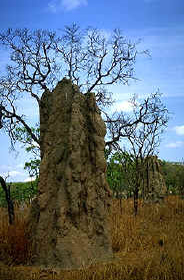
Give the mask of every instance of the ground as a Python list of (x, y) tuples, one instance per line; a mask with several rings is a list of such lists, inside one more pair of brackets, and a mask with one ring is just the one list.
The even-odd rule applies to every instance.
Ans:
[(167, 196), (163, 204), (153, 204), (145, 205), (139, 200), (139, 212), (135, 218), (133, 211), (133, 203), (132, 199), (124, 200), (121, 201), (116, 199), (113, 200), (111, 215), (112, 243), (114, 254), (114, 259), (112, 262), (100, 264), (94, 264), (89, 267), (71, 271), (63, 271), (55, 268), (51, 269), (45, 269), (41, 267), (30, 267), (25, 265), (26, 259), (30, 257), (31, 251), (30, 244), (26, 237), (26, 219), (29, 209), (29, 204), (23, 210), (16, 209), (16, 221), (14, 226), (8, 226), (6, 209), (0, 209), (0, 280), (35, 280), (42, 279), (49, 280), (53, 279), (58, 280), (102, 280), (118, 280), (122, 279), (127, 280), (136, 280), (140, 279), (149, 280), (157, 279), (172, 280), (179, 280), (184, 278), (184, 200), (176, 196)]

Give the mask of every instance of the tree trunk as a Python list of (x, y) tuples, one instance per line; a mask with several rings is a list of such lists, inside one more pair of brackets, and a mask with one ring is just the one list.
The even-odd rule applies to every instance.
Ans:
[(8, 207), (9, 225), (10, 224), (11, 226), (14, 222), (15, 218), (14, 212), (14, 208), (13, 201), (11, 199), (10, 190), (10, 186), (7, 187), (5, 180), (0, 176), (0, 182), (5, 193), (5, 195)]
[(134, 211), (135, 217), (138, 213), (138, 193), (139, 189), (137, 185), (136, 188), (134, 191)]

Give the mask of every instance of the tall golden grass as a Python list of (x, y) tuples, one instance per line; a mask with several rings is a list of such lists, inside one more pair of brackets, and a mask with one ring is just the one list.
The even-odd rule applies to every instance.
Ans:
[(29, 267), (25, 265), (26, 261), (30, 256), (30, 252), (29, 242), (26, 237), (26, 219), (29, 207), (25, 208), (24, 211), (16, 210), (16, 221), (14, 226), (9, 226), (7, 214), (5, 209), (0, 209), (0, 280), (36, 280), (40, 279), (71, 280), (141, 280), (184, 280), (184, 201), (178, 197), (171, 196), (166, 198), (163, 204), (149, 204), (145, 205), (139, 200), (139, 214), (135, 217), (133, 211), (133, 202), (131, 199), (122, 201), (122, 209), (118, 200), (113, 200), (111, 219), (112, 243), (114, 254), (114, 259), (112, 262), (92, 265), (88, 268), (84, 268), (79, 270), (67, 271), (52, 269), (46, 269), (39, 267)]

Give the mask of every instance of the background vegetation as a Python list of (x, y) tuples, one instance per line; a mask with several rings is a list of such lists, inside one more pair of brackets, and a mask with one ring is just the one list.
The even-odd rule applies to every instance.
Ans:
[(168, 193), (176, 194), (180, 194), (184, 199), (184, 162), (170, 162), (162, 161), (162, 167), (163, 173), (168, 191)]
[[(116, 153), (108, 159), (107, 178), (110, 187), (115, 195), (116, 195), (120, 198), (122, 196), (127, 198), (133, 196), (133, 189), (135, 177), (136, 167), (133, 160), (131, 155), (125, 152), (123, 153)], [(167, 194), (176, 194), (182, 197), (184, 196), (184, 164), (182, 161), (177, 163), (164, 161), (160, 161), (162, 169), (162, 173), (164, 177), (167, 188)]]
[[(121, 164), (123, 157), (131, 157), (126, 153), (124, 154), (120, 153), (116, 153), (110, 157), (107, 163), (107, 179), (110, 187), (113, 193), (114, 197), (121, 198), (129, 198), (133, 196), (133, 183), (135, 171), (135, 166), (129, 161), (126, 162), (126, 166)], [(164, 177), (167, 188), (168, 195), (178, 195), (184, 198), (184, 164), (182, 161), (177, 163), (164, 161), (160, 161), (162, 168), (162, 173)], [(27, 202), (27, 203), (36, 195), (37, 191), (38, 182), (39, 178), (34, 181), (30, 182), (18, 182), (10, 183), (11, 198), (14, 202), (19, 204)], [(0, 188), (0, 207), (7, 207), (7, 203), (5, 198), (5, 194), (2, 188)], [(38, 169), (39, 162), (35, 168)], [(34, 170), (31, 171), (34, 173)]]
[[(18, 204), (18, 205), (26, 203), (27, 202), (28, 204), (30, 200), (36, 195), (37, 191), (37, 181), (32, 181), (34, 182), (18, 182), (10, 183), (11, 197), (11, 198), (14, 202), (14, 204)], [(5, 197), (5, 193), (1, 187), (0, 190), (0, 207), (7, 207), (7, 202)]]

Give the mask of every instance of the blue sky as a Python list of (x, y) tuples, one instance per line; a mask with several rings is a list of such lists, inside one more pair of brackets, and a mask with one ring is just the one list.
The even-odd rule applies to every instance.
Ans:
[[(8, 27), (17, 28), (21, 28), (25, 27), (33, 29), (39, 28), (57, 30), (61, 29), (65, 26), (75, 22), (83, 28), (90, 26), (97, 27), (105, 32), (109, 33), (115, 28), (119, 28), (123, 30), (125, 36), (135, 41), (141, 38), (140, 49), (149, 49), (151, 54), (151, 58), (143, 56), (138, 58), (135, 66), (136, 76), (140, 81), (135, 82), (131, 82), (129, 86), (117, 86), (112, 88), (118, 102), (116, 107), (129, 111), (127, 100), (135, 93), (141, 96), (154, 92), (159, 88), (163, 95), (163, 101), (172, 114), (168, 126), (167, 130), (163, 136), (163, 140), (160, 147), (159, 157), (166, 160), (175, 161), (181, 161), (184, 156), (184, 0), (118, 0), (114, 1), (104, 0), (99, 1), (93, 0), (32, 0), (28, 1), (22, 0), (0, 0), (0, 31), (7, 29)], [(9, 181), (22, 181), (26, 180), (28, 176), (23, 169), (24, 162), (27, 156), (22, 149), (18, 149), (19, 153), (17, 155), (9, 152), (10, 143), (7, 137), (0, 130), (0, 175), (4, 176), (9, 172), (10, 176)], [(30, 101), (26, 101), (22, 107), (31, 119), (37, 119), (37, 114), (33, 113)], [(0, 71), (7, 60), (6, 54), (0, 51)]]

